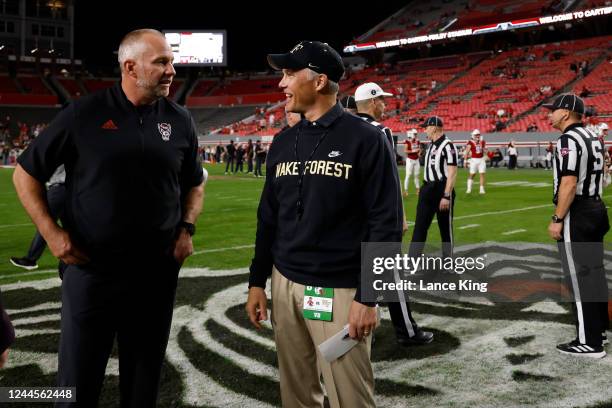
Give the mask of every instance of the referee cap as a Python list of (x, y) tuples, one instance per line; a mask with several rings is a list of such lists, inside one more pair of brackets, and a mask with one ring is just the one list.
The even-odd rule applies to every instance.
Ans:
[(563, 94), (556, 97), (552, 103), (543, 104), (542, 106), (549, 109), (553, 111), (559, 109), (565, 109), (581, 114), (585, 114), (585, 108), (583, 100), (579, 97), (574, 94)]
[(427, 118), (423, 124), (420, 126), (424, 128), (430, 126), (443, 127), (443, 122), (441, 118), (437, 116), (434, 116)]
[(344, 97), (340, 100), (340, 103), (344, 109), (357, 109), (357, 104), (356, 106), (355, 98), (351, 95), (349, 95)]
[(294, 47), (289, 52), (282, 54), (268, 54), (267, 59), (270, 66), (276, 70), (288, 69), (297, 70), (308, 68), (318, 73), (327, 75), (330, 80), (338, 83), (344, 73), (344, 65), (338, 52), (326, 43), (315, 41), (302, 41)]
[(370, 83), (365, 83), (361, 85), (356, 89), (355, 94), (355, 101), (362, 101), (371, 99), (376, 98), (382, 96), (394, 96), (390, 93), (384, 92), (380, 86), (372, 82), (368, 82)]

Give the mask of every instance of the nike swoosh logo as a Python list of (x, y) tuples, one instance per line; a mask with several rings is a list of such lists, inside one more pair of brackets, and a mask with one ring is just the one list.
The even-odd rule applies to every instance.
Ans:
[(340, 156), (341, 154), (342, 156), (342, 153), (337, 151), (333, 151), (329, 153), (328, 156), (329, 157), (331, 158)]
[(308, 67), (311, 68), (321, 68), (310, 63), (308, 63)]

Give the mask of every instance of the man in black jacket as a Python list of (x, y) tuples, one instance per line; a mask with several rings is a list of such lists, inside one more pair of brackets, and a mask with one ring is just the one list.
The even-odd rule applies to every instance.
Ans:
[[(249, 291), (246, 309), (252, 323), (257, 327), (267, 318), (266, 280), (272, 273), (272, 316), (279, 363), (282, 406), (323, 406), (323, 393), (319, 377), (322, 373), (331, 407), (374, 407), (372, 367), (370, 361), (371, 332), (377, 324), (376, 306), (361, 298), (360, 278), (361, 242), (401, 242), (402, 214), (399, 185), (391, 163), (393, 158), (380, 131), (356, 116), (346, 113), (336, 101), (338, 83), (344, 71), (341, 58), (328, 44), (304, 40), (286, 54), (268, 55), (269, 65), (284, 72), (279, 85), (287, 96), (286, 110), (302, 114), (304, 119), (276, 136), (268, 153), (266, 180), (259, 207), (255, 254), (250, 268)], [(347, 326), (351, 338), (362, 340), (341, 358), (330, 364), (318, 354), (315, 347)]]
[[(77, 407), (96, 407), (108, 359), (116, 337), (119, 353), (121, 407), (155, 407), (161, 369), (169, 334), (179, 269), (184, 259), (193, 252), (192, 238), (203, 197), (203, 172), (198, 152), (197, 135), (192, 117), (187, 110), (166, 98), (174, 75), (172, 51), (161, 32), (144, 28), (127, 34), (119, 47), (121, 82), (110, 88), (77, 100), (63, 110), (20, 157), (14, 175), (14, 183), (21, 202), (46, 241), (51, 252), (65, 264), (62, 286), (61, 334), (59, 351), (58, 386), (77, 388)], [(66, 167), (66, 207), (61, 228), (51, 216), (44, 197), (44, 183), (61, 163)]]

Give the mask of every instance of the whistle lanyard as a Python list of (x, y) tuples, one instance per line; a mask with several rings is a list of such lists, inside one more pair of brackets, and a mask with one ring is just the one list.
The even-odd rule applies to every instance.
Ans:
[(318, 140), (312, 151), (308, 157), (307, 160), (302, 163), (299, 158), (298, 148), (299, 138), (301, 134), (302, 127), (302, 123), (299, 123), (295, 138), (294, 151), (295, 158), (298, 165), (298, 179), (297, 183), (298, 189), (298, 197), (296, 205), (298, 220), (301, 220), (304, 210), (302, 191), (303, 181), (305, 173), (305, 164), (311, 161), (315, 153), (322, 142), (328, 133), (329, 129), (325, 130)]

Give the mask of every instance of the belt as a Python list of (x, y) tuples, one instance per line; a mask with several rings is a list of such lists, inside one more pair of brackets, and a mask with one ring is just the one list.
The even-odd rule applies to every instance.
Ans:
[(586, 196), (576, 195), (574, 198), (574, 200), (580, 201), (584, 201), (588, 200), (593, 201), (601, 201), (601, 197), (599, 195), (595, 196)]

